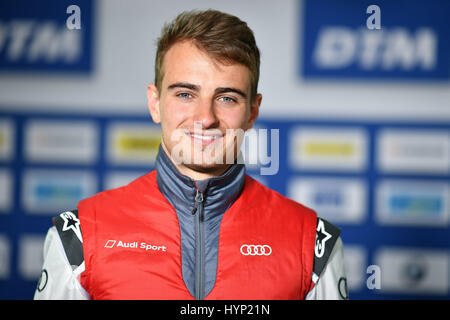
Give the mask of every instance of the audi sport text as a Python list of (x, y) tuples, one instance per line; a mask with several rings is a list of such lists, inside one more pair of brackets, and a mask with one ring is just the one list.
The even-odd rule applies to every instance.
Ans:
[(126, 248), (145, 249), (146, 251), (150, 250), (157, 251), (162, 251), (166, 252), (167, 248), (166, 246), (161, 246), (150, 244), (143, 242), (138, 243), (137, 241), (129, 242), (120, 241), (112, 240), (108, 240), (105, 245), (104, 247), (107, 248), (115, 248), (113, 247), (120, 248), (118, 247)]

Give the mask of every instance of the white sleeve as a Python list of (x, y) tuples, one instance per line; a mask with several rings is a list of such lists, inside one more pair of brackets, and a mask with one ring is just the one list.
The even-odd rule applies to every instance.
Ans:
[(56, 227), (51, 227), (48, 232), (44, 244), (44, 261), (41, 273), (41, 277), (37, 286), (34, 297), (35, 300), (89, 300), (89, 295), (82, 287), (78, 279), (79, 275), (85, 270), (84, 262), (73, 270), (68, 260)]
[(312, 290), (306, 295), (306, 300), (344, 300), (348, 299), (347, 281), (344, 267), (343, 244), (341, 238), (339, 237), (336, 242), (325, 266), (319, 278), (314, 279), (314, 274), (313, 277), (315, 284)]

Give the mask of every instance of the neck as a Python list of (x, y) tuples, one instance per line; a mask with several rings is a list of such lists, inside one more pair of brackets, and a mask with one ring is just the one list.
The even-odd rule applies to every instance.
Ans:
[(200, 190), (205, 196), (205, 203), (222, 203), (227, 206), (234, 201), (239, 194), (244, 184), (245, 168), (243, 164), (238, 164), (231, 165), (229, 169), (220, 176), (216, 176), (201, 180), (195, 180), (179, 171), (162, 147), (161, 145), (156, 159), (155, 168), (157, 172), (157, 180), (158, 186), (162, 193), (177, 210), (185, 211), (193, 208), (194, 201), (197, 191)]

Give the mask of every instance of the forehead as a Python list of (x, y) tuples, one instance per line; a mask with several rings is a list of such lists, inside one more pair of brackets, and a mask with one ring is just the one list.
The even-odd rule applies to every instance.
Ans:
[(167, 87), (170, 83), (178, 81), (189, 82), (202, 86), (212, 85), (217, 86), (229, 86), (238, 87), (242, 90), (248, 91), (250, 87), (250, 71), (245, 65), (238, 63), (231, 63), (220, 61), (211, 56), (204, 50), (199, 49), (192, 41), (182, 41), (174, 44), (167, 52), (163, 61), (163, 77), (162, 81), (163, 87)]

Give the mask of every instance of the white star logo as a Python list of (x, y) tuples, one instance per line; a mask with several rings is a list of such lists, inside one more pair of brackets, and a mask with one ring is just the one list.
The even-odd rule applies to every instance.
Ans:
[(76, 215), (69, 211), (60, 214), (61, 218), (64, 220), (64, 224), (62, 230), (63, 231), (73, 230), (73, 231), (81, 242), (83, 242), (82, 239), (80, 224), (80, 220), (76, 217)]
[(325, 244), (332, 236), (330, 233), (326, 232), (323, 220), (319, 220), (317, 227), (316, 240), (315, 250), (315, 254), (317, 258), (321, 258), (325, 252)]

